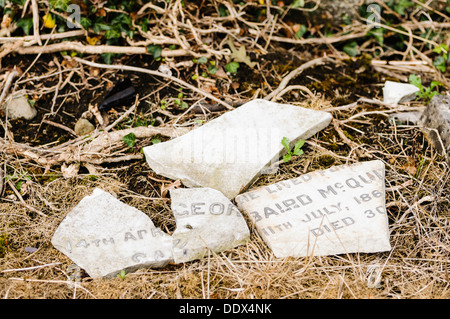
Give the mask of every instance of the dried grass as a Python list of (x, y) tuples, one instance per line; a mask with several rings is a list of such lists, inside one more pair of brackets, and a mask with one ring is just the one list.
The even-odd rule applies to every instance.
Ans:
[[(68, 258), (53, 248), (50, 242), (53, 232), (71, 207), (97, 186), (115, 194), (122, 200), (148, 214), (157, 224), (170, 233), (175, 227), (168, 200), (148, 200), (159, 192), (161, 183), (147, 177), (140, 189), (150, 189), (149, 193), (142, 195), (127, 189), (127, 181), (112, 175), (101, 175), (94, 181), (86, 176), (68, 179), (59, 178), (44, 186), (30, 182), (28, 195), (24, 196), (26, 203), (42, 211), (47, 217), (40, 216), (15, 203), (0, 202), (0, 233), (8, 236), (8, 248), (0, 263), (0, 297), (5, 298), (163, 298), (203, 298), (228, 299), (251, 298), (262, 299), (271, 298), (450, 298), (448, 265), (450, 247), (449, 232), (449, 211), (450, 171), (443, 159), (429, 146), (417, 127), (398, 127), (395, 140), (415, 141), (422, 149), (392, 143), (393, 136), (387, 132), (393, 128), (386, 126), (378, 132), (371, 126), (365, 126), (367, 137), (373, 144), (363, 144), (366, 152), (386, 163), (387, 204), (393, 250), (389, 252), (372, 254), (352, 254), (335, 256), (277, 259), (252, 228), (250, 242), (234, 249), (181, 265), (169, 265), (162, 269), (145, 269), (129, 274), (123, 279), (91, 279), (83, 272), (80, 287), (75, 288), (67, 284), (67, 269), (72, 263)], [(349, 146), (341, 145), (338, 150), (325, 152), (310, 145), (305, 150), (305, 155), (281, 165), (276, 174), (261, 176), (252, 187), (262, 185), (297, 176), (302, 173), (344, 163), (343, 157), (348, 156)], [(425, 160), (414, 176), (405, 167), (405, 159), (415, 151)], [(313, 143), (327, 147), (334, 128), (329, 127), (312, 139)], [(24, 251), (25, 247), (37, 247), (37, 251), (31, 254)], [(49, 265), (36, 269), (21, 269), (40, 265)], [(361, 137), (352, 137), (358, 145)], [(382, 119), (378, 124), (378, 128), (384, 127)], [(13, 166), (14, 159), (10, 158), (9, 163)], [(148, 172), (142, 176), (153, 176)]]
[[(160, 11), (149, 32), (140, 32), (148, 42), (117, 48), (104, 46), (88, 47), (96, 53), (114, 49), (124, 53), (146, 52), (145, 46), (156, 41), (161, 44), (179, 44), (184, 50), (164, 50), (163, 55), (177, 73), (178, 84), (187, 84), (180, 79), (191, 77), (192, 57), (204, 56), (227, 60), (231, 52), (226, 46), (226, 36), (232, 38), (251, 53), (252, 61), (266, 54), (289, 57), (276, 62), (260, 59), (251, 79), (234, 78), (225, 83), (242, 82), (239, 90), (226, 90), (216, 94), (225, 100), (234, 102), (266, 96), (278, 88), (277, 101), (332, 112), (336, 121), (305, 144), (305, 154), (281, 165), (276, 173), (261, 176), (250, 188), (265, 185), (331, 166), (379, 158), (386, 164), (386, 197), (392, 248), (390, 252), (302, 258), (277, 259), (253, 228), (248, 244), (200, 260), (177, 265), (171, 264), (161, 269), (142, 269), (123, 278), (93, 279), (82, 271), (80, 283), (71, 282), (69, 268), (73, 262), (53, 247), (50, 241), (55, 230), (70, 209), (97, 186), (114, 194), (121, 200), (147, 214), (155, 224), (169, 233), (173, 232), (175, 225), (168, 198), (161, 197), (161, 187), (171, 182), (151, 172), (143, 161), (120, 163), (121, 167), (93, 167), (100, 172), (64, 179), (57, 167), (45, 167), (26, 153), (31, 149), (18, 144), (7, 122), (0, 121), (6, 137), (0, 139), (0, 145), (10, 146), (10, 153), (0, 149), (1, 168), (10, 176), (31, 176), (31, 180), (23, 180), (20, 191), (13, 191), (20, 180), (12, 180), (0, 186), (0, 298), (9, 299), (30, 298), (79, 299), (103, 298), (145, 299), (190, 298), (231, 299), (364, 298), (449, 298), (450, 226), (450, 168), (426, 141), (419, 127), (391, 124), (386, 117), (396, 110), (378, 101), (362, 99), (352, 104), (339, 106), (338, 100), (348, 100), (348, 95), (331, 98), (328, 92), (306, 88), (305, 83), (318, 85), (326, 73), (355, 77), (376, 71), (403, 81), (412, 70), (405, 59), (411, 57), (415, 64), (414, 69), (448, 84), (448, 80), (433, 67), (426, 55), (416, 49), (431, 41), (424, 38), (411, 37), (406, 52), (396, 52), (406, 58), (401, 61), (372, 61), (373, 69), (363, 64), (347, 74), (342, 73), (342, 54), (333, 46), (366, 36), (368, 28), (364, 21), (354, 21), (351, 34), (344, 30), (326, 38), (296, 39), (282, 36), (286, 25), (276, 20), (269, 9), (264, 21), (246, 21), (245, 11), (247, 7), (261, 6), (256, 1), (248, 2), (237, 13), (228, 1), (219, 1), (229, 9), (230, 16), (223, 18), (216, 15), (216, 2), (204, 4), (213, 15), (199, 19), (192, 15), (198, 8), (188, 2), (186, 9), (177, 11), (180, 1), (172, 1), (166, 14)], [(17, 84), (27, 86), (28, 95), (51, 95), (50, 115), (55, 115), (65, 102), (85, 94), (106, 87), (105, 83), (111, 83), (112, 70), (101, 72), (68, 60), (64, 70), (50, 71), (44, 78), (55, 78), (50, 87), (45, 85), (39, 68), (32, 68), (39, 59), (39, 54)], [(156, 76), (151, 84), (151, 92), (139, 100), (151, 106), (142, 116), (156, 119), (161, 127), (190, 126), (197, 120), (207, 121), (222, 113), (199, 115), (187, 112), (182, 114), (160, 109), (160, 100), (179, 92), (173, 82), (164, 83)], [(324, 42), (334, 55), (336, 65), (294, 80), (296, 73), (292, 73), (292, 83), (283, 82), (289, 72), (297, 69), (299, 60), (308, 61)], [(4, 57), (13, 52), (21, 53), (65, 49), (74, 43), (57, 43), (42, 48), (35, 43), (23, 48), (24, 42), (36, 38), (47, 41), (50, 37), (36, 33), (30, 38), (25, 37), (14, 47), (5, 46), (13, 40), (9, 37), (0, 39), (5, 45)], [(198, 77), (196, 92), (184, 92), (186, 101), (201, 101), (211, 89), (211, 79)], [(280, 42), (302, 47), (310, 44), (309, 50), (279, 50)], [(430, 21), (441, 33), (448, 28), (448, 23)], [(128, 149), (124, 148), (108, 153), (112, 157), (127, 154)], [(413, 21), (409, 28), (423, 28), (420, 23)], [(366, 43), (366, 52), (370, 52), (373, 39)], [(149, 139), (137, 141), (141, 146), (149, 144)], [(27, 247), (38, 248), (33, 254), (26, 251)], [(116, 114), (109, 120), (122, 119), (120, 114)], [(239, 31), (248, 32), (245, 37), (240, 37)], [(378, 58), (391, 58), (388, 52)], [(189, 58), (185, 61), (174, 60), (184, 56)], [(209, 45), (200, 45), (205, 40), (211, 40)], [(70, 73), (63, 82), (62, 73)], [(50, 143), (50, 151), (59, 150)], [(256, 38), (266, 43), (263, 48)], [(180, 28), (185, 34), (180, 38)], [(152, 7), (144, 6), (143, 12)]]

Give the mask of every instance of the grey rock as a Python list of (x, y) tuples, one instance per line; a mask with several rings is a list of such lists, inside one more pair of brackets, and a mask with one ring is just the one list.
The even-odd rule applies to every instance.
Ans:
[(20, 118), (25, 118), (23, 119), (29, 120), (33, 119), (37, 114), (37, 110), (29, 104), (28, 100), (24, 95), (20, 94), (15, 94), (10, 96), (9, 96), (5, 102), (5, 107), (7, 117), (12, 120)]
[(450, 96), (436, 95), (431, 100), (424, 111), (420, 120), (423, 126), (423, 131), (426, 137), (439, 152), (444, 155), (448, 164), (450, 165)]
[(81, 136), (89, 133), (95, 130), (95, 128), (93, 124), (88, 120), (84, 118), (80, 118), (76, 123), (74, 129), (75, 133), (79, 136)]
[(110, 194), (99, 189), (95, 189), (91, 195), (84, 198), (69, 212), (56, 230), (51, 241), (54, 247), (63, 253), (84, 270), (92, 277), (111, 277), (125, 270), (131, 272), (143, 267), (162, 267), (173, 260), (172, 255), (172, 238), (160, 229), (155, 227), (149, 217), (140, 211), (123, 203)]
[(397, 124), (416, 125), (420, 125), (421, 121), (420, 122), (421, 118), (423, 111), (410, 111), (412, 112), (407, 112), (395, 113), (389, 116), (389, 120), (396, 123)]
[(171, 201), (171, 205), (176, 221), (177, 228), (172, 236), (174, 241), (173, 250), (173, 254), (175, 263), (186, 262), (202, 258), (208, 255), (211, 251), (217, 253), (226, 250), (231, 249), (248, 241), (250, 237), (250, 233), (247, 225), (242, 215), (236, 206), (232, 204), (228, 198), (218, 191), (210, 188), (181, 188), (170, 190)]
[(388, 220), (385, 204), (385, 171), (383, 162), (378, 160), (348, 165), (335, 166), (326, 170), (316, 171), (302, 175), (297, 178), (283, 181), (247, 192), (236, 197), (236, 201), (239, 208), (248, 215), (258, 232), (277, 257), (285, 257), (292, 256), (297, 257), (330, 255), (359, 252), (364, 253), (382, 252), (390, 250)]
[(281, 141), (283, 137), (287, 137), (293, 146), (296, 141), (310, 137), (326, 127), (333, 117), (328, 113), (286, 104), (281, 104), (258, 99), (247, 103), (214, 119), (182, 136), (169, 141), (149, 146), (143, 148), (146, 160), (151, 168), (158, 174), (173, 179), (180, 179), (185, 186), (192, 187), (208, 187), (218, 190), (231, 199), (244, 190), (258, 177), (276, 162), (284, 151)]

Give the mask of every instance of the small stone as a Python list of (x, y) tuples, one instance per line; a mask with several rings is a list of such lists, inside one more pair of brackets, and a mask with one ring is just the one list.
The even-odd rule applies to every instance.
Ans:
[(437, 95), (433, 97), (423, 113), (421, 119), (421, 123), (423, 126), (423, 131), (427, 138), (438, 151), (440, 153), (444, 155), (449, 165), (450, 165), (450, 96)]
[(414, 125), (418, 125), (421, 123), (420, 120), (423, 113), (423, 111), (412, 111), (410, 112), (406, 112), (396, 113), (389, 116), (389, 120), (396, 123), (397, 124)]
[(174, 259), (175, 263), (186, 262), (202, 258), (208, 255), (210, 251), (217, 253), (226, 250), (231, 249), (248, 241), (250, 237), (249, 229), (242, 215), (236, 206), (232, 204), (228, 198), (218, 191), (210, 188), (182, 188), (178, 189), (171, 189), (170, 194), (172, 202), (171, 205), (176, 221), (177, 228), (172, 236), (174, 241), (173, 250)]
[(397, 104), (414, 100), (417, 97), (416, 92), (420, 92), (419, 88), (411, 84), (394, 82), (390, 81), (386, 81), (383, 90), (383, 95), (384, 103), (393, 105), (397, 105)]
[(130, 272), (145, 267), (162, 267), (173, 260), (172, 255), (172, 238), (154, 225), (148, 216), (142, 212), (120, 201), (108, 193), (96, 188), (91, 195), (85, 197), (68, 213), (55, 232), (51, 241), (54, 247), (63, 253), (92, 277), (113, 277), (123, 270)]
[(33, 253), (37, 251), (38, 249), (34, 247), (25, 247), (25, 252), (29, 253)]
[(75, 125), (74, 132), (79, 136), (85, 135), (95, 130), (95, 128), (93, 124), (86, 119), (82, 118), (80, 118)]
[(20, 118), (24, 118), (26, 120), (31, 120), (37, 115), (37, 111), (34, 107), (30, 105), (27, 98), (23, 95), (18, 95), (10, 96), (6, 101), (5, 105), (6, 113), (7, 117), (12, 120)]
[(182, 136), (169, 141), (149, 146), (143, 148), (146, 160), (151, 168), (158, 174), (176, 180), (180, 179), (186, 187), (208, 187), (218, 190), (230, 199), (234, 198), (238, 193), (244, 190), (261, 174), (278, 161), (285, 149), (281, 143), (284, 136), (293, 144), (300, 139), (307, 139), (326, 127), (333, 117), (328, 113), (286, 104), (281, 104), (259, 99), (247, 103), (214, 119)]
[(297, 257), (332, 255), (357, 252), (366, 253), (380, 252), (390, 250), (388, 220), (385, 204), (385, 170), (383, 162), (377, 160), (367, 162), (332, 167), (326, 170), (312, 172), (295, 178), (259, 188), (236, 197), (237, 206), (247, 214), (256, 227), (258, 232), (277, 257), (281, 258), (290, 256)]

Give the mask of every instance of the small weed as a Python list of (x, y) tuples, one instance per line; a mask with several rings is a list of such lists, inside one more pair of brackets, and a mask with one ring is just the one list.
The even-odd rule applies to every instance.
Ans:
[(120, 280), (124, 280), (126, 277), (126, 272), (125, 270), (121, 270), (121, 271), (118, 275), (117, 273), (117, 278), (122, 279)]
[(294, 146), (293, 150), (291, 150), (289, 145), (290, 143), (290, 141), (285, 137), (282, 138), (281, 144), (283, 145), (287, 152), (288, 153), (283, 156), (283, 161), (286, 162), (290, 161), (293, 155), (301, 155), (304, 153), (302, 149), (301, 149), (305, 142), (305, 140), (299, 140)]
[(432, 81), (429, 87), (427, 87), (423, 86), (421, 78), (420, 78), (413, 74), (412, 73), (409, 77), (409, 82), (419, 88), (420, 92), (416, 92), (416, 95), (427, 103), (431, 100), (434, 96), (439, 94), (439, 92), (435, 90), (434, 89), (439, 86), (443, 86), (443, 84), (437, 81)]

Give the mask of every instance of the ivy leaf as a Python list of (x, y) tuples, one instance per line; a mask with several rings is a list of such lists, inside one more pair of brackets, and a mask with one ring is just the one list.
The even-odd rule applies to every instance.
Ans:
[(155, 59), (160, 58), (161, 56), (162, 49), (160, 45), (151, 45), (147, 46), (147, 52), (151, 54), (152, 54)]
[(17, 26), (22, 28), (24, 33), (27, 35), (29, 35), (31, 30), (33, 26), (33, 19), (31, 18), (22, 18), (17, 21)]
[(228, 72), (232, 74), (236, 73), (238, 68), (240, 67), (238, 66), (240, 66), (238, 62), (231, 62), (227, 64), (226, 64), (225, 68), (227, 71)]
[(63, 11), (67, 11), (68, 5), (70, 4), (70, 0), (49, 0), (50, 7), (59, 10)]
[(207, 63), (207, 58), (204, 56), (201, 57), (196, 61), (201, 64)]
[(134, 133), (130, 133), (122, 137), (122, 141), (130, 148), (132, 148), (135, 144), (136, 137)]
[(376, 28), (375, 30), (368, 32), (369, 34), (375, 36), (373, 37), (377, 40), (378, 44), (382, 46), (384, 43), (384, 41), (383, 28)]
[(443, 56), (437, 56), (435, 60), (433, 61), (433, 65), (442, 72), (445, 72), (446, 70), (446, 62)]
[(218, 68), (214, 67), (216, 66), (211, 65), (209, 66), (208, 67), (208, 72), (213, 75), (218, 71)]
[(354, 56), (358, 55), (358, 45), (356, 41), (353, 41), (347, 44), (343, 47), (343, 51), (351, 57), (356, 57)]

